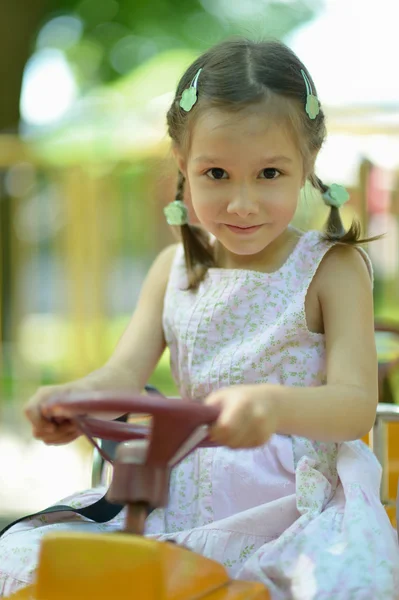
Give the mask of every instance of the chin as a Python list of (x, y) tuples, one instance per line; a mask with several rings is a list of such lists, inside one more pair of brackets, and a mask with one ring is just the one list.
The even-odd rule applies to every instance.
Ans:
[(240, 256), (250, 256), (255, 255), (260, 253), (267, 247), (268, 243), (264, 243), (260, 244), (249, 241), (245, 242), (235, 243), (229, 240), (224, 240), (219, 238), (219, 241), (225, 248), (227, 250), (233, 254)]

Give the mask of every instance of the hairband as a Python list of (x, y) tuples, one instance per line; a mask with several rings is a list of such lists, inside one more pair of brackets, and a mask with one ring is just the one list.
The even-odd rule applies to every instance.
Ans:
[(165, 213), (167, 223), (172, 226), (180, 226), (188, 224), (188, 210), (186, 206), (182, 200), (175, 200), (169, 203), (164, 209), (164, 215)]
[(184, 111), (189, 112), (197, 101), (198, 95), (198, 90), (197, 92), (198, 84), (198, 79), (201, 72), (203, 68), (200, 68), (193, 79), (189, 87), (183, 91), (179, 104)]
[(305, 110), (311, 120), (315, 119), (320, 112), (320, 108), (318, 99), (313, 93), (310, 81), (303, 69), (301, 69), (301, 73), (305, 83), (307, 96)]
[(322, 195), (324, 201), (326, 205), (332, 207), (339, 208), (348, 201), (350, 196), (347, 190), (342, 186), (333, 182), (329, 187)]

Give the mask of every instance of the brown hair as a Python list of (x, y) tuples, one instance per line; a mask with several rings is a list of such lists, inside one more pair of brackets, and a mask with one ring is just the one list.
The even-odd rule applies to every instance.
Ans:
[[(254, 42), (240, 37), (218, 44), (200, 56), (186, 71), (179, 82), (173, 102), (167, 114), (168, 132), (174, 144), (181, 150), (188, 150), (191, 126), (200, 112), (212, 106), (232, 111), (240, 111), (261, 103), (270, 111), (284, 118), (294, 135), (295, 141), (302, 155), (304, 167), (308, 179), (314, 187), (322, 193), (329, 189), (313, 171), (314, 160), (326, 137), (325, 117), (321, 108), (315, 119), (310, 119), (305, 110), (307, 91), (301, 69), (305, 72), (312, 88), (313, 94), (317, 96), (316, 88), (307, 70), (295, 54), (285, 45), (278, 41)], [(215, 266), (212, 248), (204, 231), (191, 225), (183, 225), (181, 230), (190, 290), (197, 287), (209, 267)], [(360, 225), (355, 220), (348, 231), (344, 229), (338, 208), (331, 207), (323, 236), (327, 240), (350, 244), (359, 244), (369, 240), (360, 240)], [(179, 105), (182, 94), (190, 85), (200, 68), (202, 69), (198, 82), (198, 99), (192, 110), (187, 113)], [(176, 198), (183, 200), (185, 179), (179, 171)]]

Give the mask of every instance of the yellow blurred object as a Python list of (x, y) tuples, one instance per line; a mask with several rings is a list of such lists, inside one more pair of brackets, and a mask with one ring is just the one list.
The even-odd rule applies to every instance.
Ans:
[[(382, 486), (388, 488), (382, 491), (384, 496), (383, 501), (387, 513), (395, 530), (397, 526), (396, 503), (396, 498), (398, 490), (399, 470), (399, 422), (387, 422), (386, 427), (385, 452), (386, 454), (385, 475)], [(372, 431), (361, 440), (371, 447), (373, 446), (372, 437)]]
[(12, 596), (12, 600), (72, 600), (131, 600), (136, 597), (142, 600), (191, 600), (196, 597), (205, 600), (270, 600), (269, 594), (262, 584), (232, 581), (223, 566), (216, 562), (173, 544), (153, 540), (143, 537), (120, 533), (110, 534), (86, 534), (59, 532), (45, 536), (42, 543), (36, 584), (24, 589)]

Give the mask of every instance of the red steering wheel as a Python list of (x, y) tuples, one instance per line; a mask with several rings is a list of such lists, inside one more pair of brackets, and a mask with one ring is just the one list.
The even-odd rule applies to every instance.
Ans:
[[(167, 505), (171, 469), (196, 448), (214, 446), (208, 436), (208, 427), (216, 421), (219, 415), (218, 408), (176, 398), (167, 398), (156, 395), (147, 396), (117, 392), (81, 392), (53, 395), (46, 405), (57, 409), (59, 416), (73, 420), (96, 448), (95, 437), (120, 442), (127, 442), (118, 447), (114, 461), (114, 469), (112, 483), (107, 495), (110, 502), (128, 505), (128, 515), (125, 530), (135, 533), (143, 533), (144, 523), (149, 506), (155, 508)], [(152, 426), (139, 425), (105, 420), (88, 416), (89, 413), (127, 413), (152, 415)], [(109, 456), (103, 454), (103, 458), (112, 462)]]

